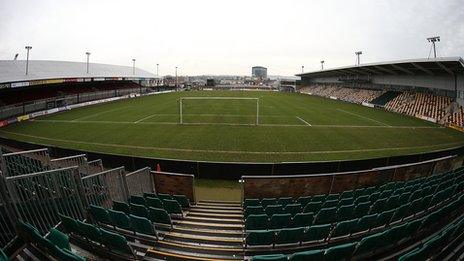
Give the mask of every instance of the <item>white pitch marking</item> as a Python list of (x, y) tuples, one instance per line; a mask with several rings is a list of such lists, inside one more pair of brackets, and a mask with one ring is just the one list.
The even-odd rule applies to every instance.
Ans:
[(312, 126), (312, 125), (303, 119), (297, 116), (295, 116), (295, 117), (304, 123), (308, 126)]
[(387, 124), (377, 120), (367, 117), (351, 112), (341, 109), (336, 109), (339, 111), (349, 114), (365, 119), (381, 124), (385, 126), (391, 127), (391, 126)]
[(121, 107), (119, 108), (118, 108), (110, 110), (105, 111), (98, 113), (93, 114), (78, 118), (71, 120), (75, 122), (82, 120), (82, 119), (86, 119), (90, 118), (104, 114), (112, 112), (123, 109), (130, 108), (128, 107)]
[(150, 118), (158, 116), (160, 114), (154, 114), (150, 115), (146, 117), (140, 119), (134, 122), (134, 123), (138, 123)]

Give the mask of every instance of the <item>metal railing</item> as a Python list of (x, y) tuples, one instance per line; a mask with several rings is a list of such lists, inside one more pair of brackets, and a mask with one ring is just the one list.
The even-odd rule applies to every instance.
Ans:
[(125, 175), (129, 195), (141, 195), (145, 192), (151, 192), (149, 193), (155, 192), (155, 186), (153, 174), (152, 175), (151, 170), (149, 167), (145, 167), (145, 168), (129, 173)]
[(88, 163), (88, 174), (95, 174), (104, 171), (103, 164), (101, 159), (99, 159), (95, 160), (86, 162)]
[(42, 149), (38, 149), (18, 152), (16, 152), (1, 154), (1, 167), (2, 173), (6, 176), (13, 176), (26, 174), (44, 171), (50, 169), (50, 159), (47, 147)]
[(85, 154), (82, 154), (78, 155), (60, 158), (50, 160), (51, 167), (54, 169), (64, 168), (66, 167), (77, 166), (80, 174), (83, 176), (85, 176), (89, 174), (88, 165), (87, 159)]
[(88, 203), (100, 206), (107, 208), (111, 208), (113, 200), (120, 201), (126, 201), (128, 198), (128, 194), (124, 171), (124, 167), (120, 167), (114, 169), (108, 170), (98, 173), (82, 177), (82, 182), (85, 195)]

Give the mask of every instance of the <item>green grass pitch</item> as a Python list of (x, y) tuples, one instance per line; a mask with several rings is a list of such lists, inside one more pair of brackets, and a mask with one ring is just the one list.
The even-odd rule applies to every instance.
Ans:
[[(161, 158), (237, 162), (286, 162), (360, 159), (440, 150), (464, 145), (464, 134), (460, 132), (414, 118), (378, 109), (297, 93), (234, 91), (191, 91), (154, 95), (77, 109), (8, 126), (0, 130), (0, 136), (39, 144), (99, 152)], [(256, 100), (184, 100), (183, 109), (183, 119), (185, 124), (179, 124), (179, 98), (184, 97), (208, 97), (244, 97), (259, 98), (259, 125), (254, 125), (256, 118)]]

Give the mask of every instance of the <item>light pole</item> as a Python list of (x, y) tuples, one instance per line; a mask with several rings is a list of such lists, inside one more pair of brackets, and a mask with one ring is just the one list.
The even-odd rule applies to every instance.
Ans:
[(304, 65), (302, 65), (301, 68), (301, 73), (304, 73)]
[(175, 70), (175, 80), (176, 82), (175, 87), (178, 88), (178, 78), (177, 71), (178, 67), (176, 65)]
[(434, 36), (436, 37), (431, 37), (427, 38), (428, 42), (431, 42), (433, 46), (434, 54), (434, 58), (438, 57), (437, 56), (436, 51), (436, 44), (434, 43), (439, 42), (440, 42), (440, 36)]
[(32, 46), (25, 46), (25, 48), (27, 51), (26, 67), (26, 69), (25, 74), (28, 75), (28, 68), (29, 56), (29, 52), (32, 48)]
[(133, 63), (133, 75), (135, 75), (135, 65), (136, 59), (134, 58), (132, 59)]
[(87, 57), (86, 66), (86, 71), (88, 75), (89, 73), (89, 57), (91, 53), (89, 52), (87, 52), (85, 53)]
[(159, 76), (159, 65), (157, 62), (156, 67), (157, 65), (156, 76)]
[(321, 70), (324, 70), (324, 62), (326, 61), (322, 60), (320, 61), (321, 65)]
[(356, 63), (359, 67), (360, 63), (360, 56), (362, 53), (362, 51), (359, 51), (355, 52), (355, 53), (357, 57), (357, 61)]

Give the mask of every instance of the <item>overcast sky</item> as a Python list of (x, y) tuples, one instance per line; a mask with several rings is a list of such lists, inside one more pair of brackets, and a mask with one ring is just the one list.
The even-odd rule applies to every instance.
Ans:
[(125, 65), (131, 65), (131, 58), (137, 58), (136, 66), (151, 72), (156, 72), (156, 63), (160, 63), (160, 75), (173, 74), (175, 66), (179, 66), (180, 75), (219, 74), (247, 75), (251, 73), (251, 66), (258, 65), (268, 67), (268, 73), (274, 75), (292, 75), (300, 72), (303, 64), (306, 71), (318, 70), (322, 59), (326, 61), (325, 68), (355, 64), (355, 51), (363, 50), (361, 62), (372, 62), (413, 58), (426, 58), (429, 54), (430, 46), (425, 39), (430, 36), (440, 35), (442, 40), (438, 45), (438, 56), (464, 56), (464, 0), (370, 0), (358, 1), (336, 0), (176, 0), (128, 0), (124, 1), (110, 0), (0, 0), (0, 60), (12, 59), (15, 53), (20, 53), (19, 59), (25, 59), (25, 45), (32, 45), (31, 59), (85, 61), (85, 51), (91, 51), (91, 62)]

